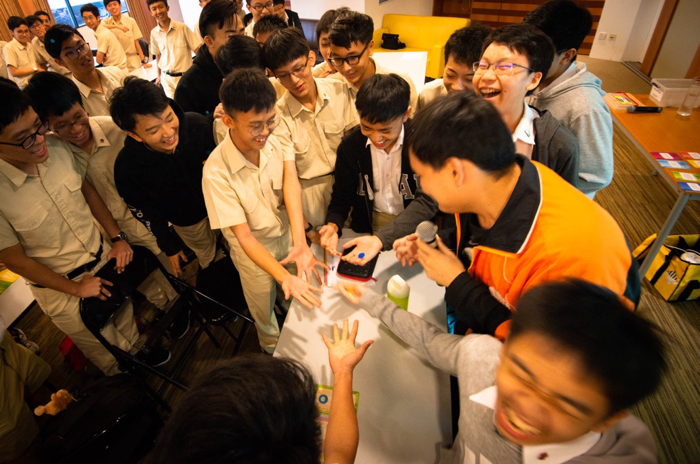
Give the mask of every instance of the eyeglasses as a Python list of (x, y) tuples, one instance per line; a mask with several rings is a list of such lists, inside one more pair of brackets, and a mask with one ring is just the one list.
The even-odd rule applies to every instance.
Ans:
[(273, 8), (273, 9), (275, 13), (279, 13), (285, 10), (285, 5), (275, 5)]
[(275, 129), (278, 124), (277, 118), (273, 118), (266, 123), (258, 123), (253, 125), (248, 128), (248, 132), (254, 137), (257, 137), (267, 128), (271, 134)]
[(5, 145), (21, 147), (26, 150), (30, 149), (36, 141), (37, 136), (43, 136), (47, 132), (48, 128), (48, 122), (41, 123), (41, 124), (37, 130), (32, 134), (25, 138), (22, 142), (18, 144), (14, 143), (0, 142), (0, 145)]
[(258, 4), (250, 7), (253, 9), (257, 11), (257, 12), (261, 12), (264, 9), (272, 10), (274, 5), (272, 1), (270, 1), (264, 4)]
[(44, 23), (39, 21), (36, 22), (36, 23), (29, 27), (29, 29), (39, 29), (45, 27)]
[(480, 72), (484, 73), (488, 71), (489, 68), (493, 67), (494, 73), (497, 75), (513, 75), (513, 68), (516, 67), (525, 69), (531, 72), (535, 72), (535, 70), (525, 66), (513, 63), (495, 63), (491, 64), (479, 61), (473, 63), (473, 70), (475, 73)]
[(75, 61), (75, 60), (79, 59), (81, 55), (85, 55), (90, 52), (90, 48), (87, 43), (83, 43), (83, 44), (74, 49), (71, 49), (65, 52), (65, 56), (71, 60)]
[(74, 126), (88, 121), (88, 114), (82, 109), (81, 113), (76, 116), (72, 122), (68, 122), (62, 123), (59, 126), (53, 127), (53, 131), (57, 133), (66, 133), (70, 131)]
[(298, 78), (300, 75), (306, 68), (308, 64), (309, 59), (308, 56), (305, 62), (306, 63), (301, 64), (293, 69), (290, 73), (282, 74), (276, 74), (277, 79), (281, 81), (290, 79), (292, 75)]
[(339, 67), (346, 63), (351, 66), (355, 65), (359, 63), (360, 59), (369, 46), (369, 41), (358, 55), (350, 56), (343, 58), (333, 57), (329, 57), (329, 62), (334, 66)]

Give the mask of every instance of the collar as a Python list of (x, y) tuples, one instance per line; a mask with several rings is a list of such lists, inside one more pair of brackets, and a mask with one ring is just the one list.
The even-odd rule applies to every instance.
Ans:
[(31, 43), (33, 46), (38, 47), (45, 48), (45, 46), (38, 36), (36, 36), (32, 39)]
[[(4, 174), (16, 187), (20, 187), (26, 180), (29, 176), (28, 174), (6, 161), (1, 159), (0, 160), (0, 173)], [(42, 164), (48, 167), (51, 159), (49, 154), (49, 156)]]
[[(548, 444), (528, 446), (522, 446), (522, 464), (561, 464), (586, 453), (599, 441), (601, 434), (594, 432), (590, 432), (580, 437), (565, 443)], [(497, 390), (496, 386), (492, 386), (468, 397), (471, 401), (487, 407), (491, 409), (495, 409), (497, 394)]]
[(104, 30), (105, 28), (102, 23), (102, 19), (96, 28), (94, 32), (95, 34), (99, 31)]
[[(89, 119), (89, 124), (94, 143), (91, 153), (88, 154), (92, 155), (100, 148), (112, 145), (111, 144), (105, 134), (98, 122), (91, 116)], [(72, 152), (75, 153), (83, 152), (83, 150), (71, 143), (69, 143)]]
[[(71, 77), (73, 81), (77, 86), (83, 98), (88, 98), (90, 94), (93, 90), (87, 85), (81, 82), (73, 75)], [(99, 68), (95, 68), (101, 82), (104, 78), (104, 76)]]
[(513, 142), (520, 140), (528, 144), (533, 145), (535, 144), (535, 138), (533, 122), (535, 118), (535, 113), (524, 101), (524, 111), (521, 119), (512, 135), (513, 135)]
[(245, 158), (245, 157), (236, 146), (233, 142), (230, 136), (230, 131), (227, 131), (227, 135), (223, 142), (219, 146), (222, 153), (222, 157), (229, 168), (231, 173), (234, 174), (240, 171), (245, 167), (256, 170), (263, 171), (274, 150), (271, 144), (267, 143), (265, 145), (260, 151), (260, 155), (259, 166), (256, 166)]
[(166, 34), (175, 28), (175, 22), (171, 17), (170, 19), (169, 28), (166, 30), (164, 32), (160, 25), (159, 25), (156, 20), (156, 26), (157, 30), (165, 34)]
[[(284, 99), (283, 104), (287, 105), (293, 118), (296, 118), (303, 111), (309, 111), (297, 98), (293, 96), (289, 90), (287, 90), (281, 99)], [(313, 79), (317, 92), (316, 113), (330, 102), (330, 97), (325, 86), (323, 85), (319, 85), (320, 81), (314, 77)], [(323, 104), (319, 105), (319, 100), (323, 100)]]
[[(398, 138), (396, 142), (392, 147), (389, 153), (382, 149), (378, 149), (372, 145), (370, 148), (373, 148), (379, 152), (382, 152), (388, 155), (397, 151), (402, 150), (404, 141), (404, 137), (406, 124), (405, 123), (402, 125), (402, 129)], [(371, 140), (367, 137), (366, 147), (371, 145)]]
[(491, 229), (487, 231), (479, 246), (481, 248), (488, 248), (501, 251), (510, 254), (518, 254), (522, 252), (528, 243), (537, 222), (542, 203), (542, 188), (540, 175), (536, 165), (522, 155), (517, 155), (517, 162), (521, 168), (521, 174), (507, 204)]
[(12, 39), (15, 43), (16, 41), (17, 46), (22, 50), (27, 50), (28, 46), (31, 42), (31, 41), (26, 44), (28, 45), (23, 45), (16, 39), (14, 38)]

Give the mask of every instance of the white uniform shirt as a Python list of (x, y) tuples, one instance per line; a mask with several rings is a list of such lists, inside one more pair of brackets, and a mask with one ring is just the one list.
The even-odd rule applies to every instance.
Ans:
[(401, 213), (404, 209), (403, 195), (399, 191), (399, 187), (402, 173), (401, 169), (402, 157), (402, 151), (404, 139), (404, 127), (388, 154), (384, 149), (379, 149), (374, 146), (368, 138), (367, 143), (370, 147), (372, 160), (374, 197), (373, 210), (380, 212), (395, 215)]
[(28, 42), (25, 46), (15, 39), (14, 39), (3, 46), (3, 53), (9, 78), (13, 79), (22, 90), (25, 87), (33, 74), (21, 77), (13, 77), (9, 70), (9, 66), (13, 66), (18, 69), (31, 68), (36, 66), (34, 60), (31, 42)]
[(523, 155), (531, 160), (535, 139), (534, 126), (535, 112), (524, 102), (524, 112), (521, 119), (512, 135), (515, 146), (516, 152)]
[(82, 96), (83, 106), (90, 116), (109, 116), (109, 100), (116, 89), (122, 87), (124, 79), (128, 76), (124, 71), (116, 67), (104, 67), (95, 69), (100, 77), (102, 88), (102, 92), (92, 89), (88, 86), (80, 82), (72, 75), (72, 79), (76, 84)]
[(448, 94), (447, 88), (445, 86), (441, 77), (440, 79), (436, 79), (426, 84), (421, 92), (418, 97), (418, 102), (417, 107), (414, 111), (418, 111), (424, 107), (436, 98), (440, 96), (444, 96)]
[[(122, 14), (119, 25), (127, 27), (129, 30), (125, 32), (119, 29), (109, 29), (117, 39), (125, 52), (127, 60), (127, 67), (129, 72), (141, 67), (141, 61), (136, 48), (135, 40), (142, 39), (142, 34), (135, 20), (132, 18)], [(117, 22), (111, 16), (103, 21), (105, 25), (113, 26), (117, 26)]]
[(163, 31), (159, 25), (153, 28), (151, 32), (150, 43), (151, 53), (160, 57), (158, 62), (158, 66), (162, 71), (172, 73), (185, 73), (193, 63), (192, 52), (196, 50), (201, 44), (201, 43), (189, 27), (182, 23), (171, 19), (169, 27), (167, 31)]
[(113, 32), (100, 23), (94, 32), (98, 45), (97, 50), (106, 56), (106, 61), (103, 63), (105, 67), (115, 66), (127, 72), (127, 60), (125, 51), (117, 38)]
[(36, 36), (32, 40), (33, 55), (35, 63), (42, 65), (46, 65), (49, 71), (52, 71), (68, 77), (71, 73), (68, 69), (58, 64), (48, 53), (45, 48), (45, 44)]

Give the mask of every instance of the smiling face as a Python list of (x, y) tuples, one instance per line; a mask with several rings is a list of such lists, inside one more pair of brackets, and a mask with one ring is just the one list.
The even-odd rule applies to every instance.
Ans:
[(472, 82), (474, 74), (472, 64), (467, 64), (456, 62), (451, 55), (450, 55), (445, 66), (443, 77), (443, 83), (448, 91), (449, 93), (465, 90), (472, 90), (473, 88)]
[[(541, 72), (532, 72), (521, 67), (513, 67), (512, 73), (503, 74), (495, 72), (492, 66), (486, 71), (479, 69), (474, 73), (473, 82), (474, 91), (492, 104), (498, 109), (504, 119), (521, 114), (526, 93), (537, 87), (542, 76)], [(486, 48), (480, 60), (488, 65), (506, 63), (511, 63), (526, 67), (530, 65), (526, 57), (510, 50), (507, 46), (493, 42)]]
[(252, 13), (254, 22), (257, 22), (261, 17), (273, 14), (274, 11), (273, 8), (272, 0), (248, 0), (248, 10)]
[(79, 103), (75, 103), (70, 109), (60, 116), (50, 115), (48, 119), (49, 126), (61, 139), (80, 147), (90, 139), (91, 133), (88, 116), (85, 110)]
[(601, 384), (586, 371), (579, 356), (563, 347), (549, 336), (531, 332), (525, 332), (512, 339), (508, 340), (501, 353), (501, 362), (496, 375), (498, 394), (494, 417), (495, 424), (501, 434), (511, 442), (521, 445), (531, 445), (566, 442), (577, 438), (591, 431), (602, 432), (624, 417), (624, 412), (609, 417), (609, 404)]
[(270, 126), (273, 130), (277, 123), (275, 107), (273, 106), (266, 111), (258, 112), (254, 109), (244, 113), (235, 110), (232, 115), (225, 114), (222, 119), (224, 123), (229, 129), (230, 136), (235, 146), (245, 155), (253, 155), (263, 148), (272, 132)]
[(60, 54), (57, 62), (71, 71), (75, 76), (85, 76), (93, 72), (95, 65), (90, 48), (82, 38), (75, 33), (70, 39), (64, 41), (62, 45)]
[(149, 11), (151, 15), (157, 22), (161, 24), (165, 22), (169, 19), (168, 16), (169, 8), (163, 1), (154, 3), (149, 6)]
[(328, 63), (328, 59), (330, 55), (331, 48), (330, 47), (330, 42), (328, 38), (329, 32), (322, 32), (319, 36), (318, 40), (319, 46), (319, 51), (324, 59), (332, 69), (332, 64)]
[(355, 64), (349, 64), (346, 60), (339, 66), (333, 66), (339, 73), (345, 77), (348, 82), (358, 87), (367, 79), (373, 75), (375, 70), (369, 59), (373, 51), (373, 40), (368, 44), (364, 44), (360, 42), (352, 42), (350, 49), (330, 44), (330, 58), (345, 59), (350, 58), (351, 60), (359, 56), (359, 61)]
[(136, 126), (132, 132), (128, 131), (126, 133), (136, 140), (144, 143), (154, 150), (162, 153), (171, 154), (175, 151), (179, 141), (179, 119), (173, 110), (169, 105), (165, 110), (158, 114), (150, 115), (135, 115)]
[(119, 16), (120, 14), (121, 6), (119, 2), (115, 0), (107, 4), (106, 7), (107, 11), (109, 12), (111, 16)]
[(408, 118), (410, 114), (410, 107), (406, 114), (387, 122), (371, 123), (361, 117), (360, 124), (361, 131), (364, 136), (368, 137), (371, 142), (377, 149), (384, 150), (388, 153), (397, 141), (403, 128), (403, 124)]
[(86, 26), (93, 30), (95, 30), (98, 26), (100, 22), (99, 18), (96, 18), (92, 12), (87, 12), (87, 11), (82, 14), (83, 21), (85, 22)]
[(26, 45), (31, 39), (30, 29), (27, 25), (23, 24), (12, 30), (12, 34), (15, 39), (23, 45)]
[[(0, 158), (22, 170), (26, 165), (42, 163), (48, 158), (48, 153), (43, 135), (37, 135), (35, 141), (29, 149), (25, 149), (21, 146), (5, 145), (0, 145)], [(26, 138), (36, 133), (43, 123), (32, 108), (30, 108), (15, 121), (8, 125), (0, 134), (0, 142), (14, 144), (22, 144)]]
[(298, 99), (302, 99), (309, 95), (310, 91), (315, 88), (315, 84), (312, 73), (312, 67), (315, 60), (315, 55), (312, 50), (307, 57), (302, 56), (280, 68), (273, 70), (276, 77), (279, 81), (292, 95)]

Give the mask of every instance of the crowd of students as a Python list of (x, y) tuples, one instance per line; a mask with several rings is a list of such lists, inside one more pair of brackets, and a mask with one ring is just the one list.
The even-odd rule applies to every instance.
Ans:
[[(96, 57), (76, 28), (50, 24), (46, 13), (7, 20), (14, 39), (2, 48), (8, 77), (0, 80), (0, 261), (26, 279), (39, 306), (105, 375), (120, 372), (116, 361), (82, 323), (78, 309), (81, 298), (110, 296), (111, 283), (94, 275), (105, 265), (123, 271), (134, 257), (131, 245), (145, 246), (180, 276), (190, 248), (202, 270), (221, 258), (217, 245), (221, 237), (238, 272), (263, 353), (273, 354), (280, 332), (274, 307), (287, 308), (292, 297), (311, 310), (321, 305), (319, 270), (328, 266), (315, 258), (309, 244), (318, 243), (334, 256), (344, 227), (365, 234), (342, 245), (356, 248), (341, 259), (363, 265), (383, 250), (393, 250), (404, 265), (421, 264), (429, 278), (444, 287), (450, 334), (446, 334), (359, 285), (340, 284), (339, 292), (377, 317), (436, 366), (459, 378), (461, 415), (455, 445), (441, 453), (440, 462), (530, 462), (550, 454), (559, 462), (656, 462), (655, 446), (647, 427), (625, 410), (655, 390), (665, 367), (662, 344), (653, 327), (634, 313), (641, 293), (637, 267), (623, 233), (612, 217), (591, 198), (612, 181), (612, 123), (597, 79), (575, 57), (592, 24), (590, 12), (570, 0), (550, 0), (529, 13), (522, 23), (494, 29), (475, 24), (454, 32), (445, 45), (444, 77), (428, 83), (419, 95), (410, 77), (373, 60), (373, 18), (346, 8), (325, 12), (317, 26), (321, 65), (301, 30), (298, 16), (279, 1), (247, 0), (250, 23), (235, 0), (199, 0), (203, 9), (195, 32), (169, 17), (167, 0), (146, 0), (157, 25), (150, 33), (150, 48), (157, 61), (157, 80), (152, 83), (126, 73), (146, 64), (136, 23), (122, 14), (120, 0), (104, 0), (111, 17), (101, 21), (97, 6), (83, 5), (81, 15), (98, 40)], [(259, 356), (231, 360), (200, 379), (177, 408), (158, 443), (157, 462), (318, 462), (320, 451), (313, 379), (295, 362)], [(336, 388), (325, 447), (325, 463), (353, 462), (358, 442), (357, 422), (352, 404), (352, 372), (372, 342), (355, 349), (356, 325), (326, 339)], [(21, 457), (36, 434), (21, 390), (33, 390), (47, 369), (39, 358), (11, 352), (2, 339), (5, 364), (21, 375), (0, 378), (5, 390), (16, 392), (0, 425), (0, 463)], [(108, 341), (158, 367), (170, 359), (168, 350), (138, 351), (142, 342), (130, 306), (102, 332)], [(138, 289), (161, 310), (178, 295), (157, 272)], [(420, 222), (437, 218), (441, 225), (436, 248), (421, 241), (414, 232)], [(175, 322), (170, 335), (183, 336), (188, 320)], [(261, 393), (241, 401), (251, 389)]]

